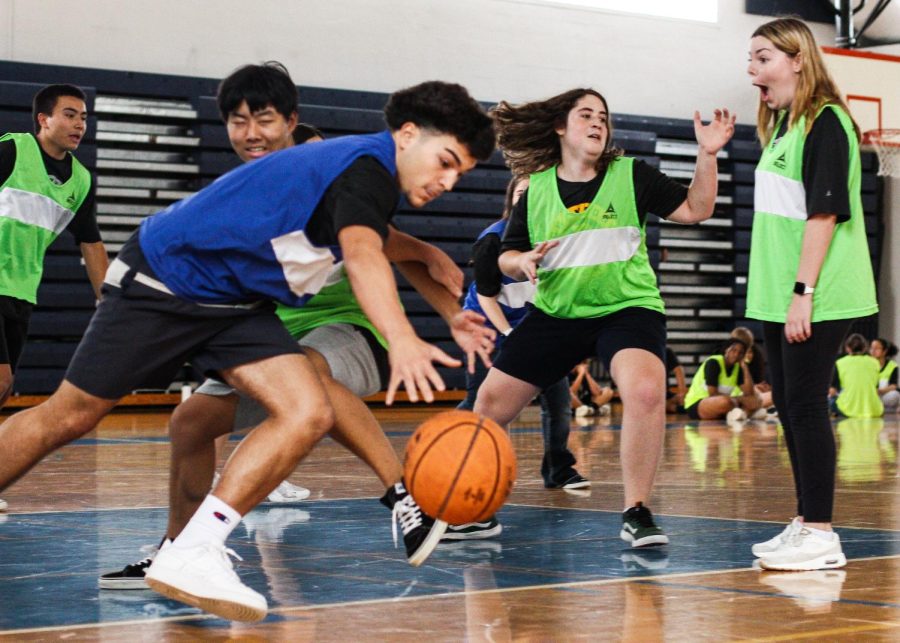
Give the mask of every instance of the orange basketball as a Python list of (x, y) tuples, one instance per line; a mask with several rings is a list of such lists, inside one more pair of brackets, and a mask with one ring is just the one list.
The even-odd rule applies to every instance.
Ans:
[(407, 444), (405, 456), (404, 477), (407, 489), (425, 513), (432, 517), (454, 524), (482, 521), (494, 515), (507, 499), (516, 478), (516, 457), (510, 440), (506, 432), (492, 420), (468, 411), (450, 411), (437, 414), (419, 426)]

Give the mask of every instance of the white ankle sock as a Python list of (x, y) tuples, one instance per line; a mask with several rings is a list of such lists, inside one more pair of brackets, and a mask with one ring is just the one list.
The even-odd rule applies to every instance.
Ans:
[(219, 498), (209, 494), (185, 527), (172, 544), (177, 547), (185, 548), (194, 547), (209, 542), (223, 544), (232, 531), (241, 522), (241, 515), (235, 510)]

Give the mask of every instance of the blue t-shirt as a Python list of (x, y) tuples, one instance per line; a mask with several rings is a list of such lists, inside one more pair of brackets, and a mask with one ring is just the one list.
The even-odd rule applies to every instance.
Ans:
[(155, 274), (176, 296), (193, 302), (209, 304), (233, 304), (265, 299), (299, 307), (337, 276), (341, 268), (340, 246), (317, 246), (306, 236), (306, 226), (329, 185), (357, 159), (364, 155), (373, 157), (396, 177), (395, 146), (390, 131), (377, 134), (341, 137), (312, 145), (293, 146), (236, 168), (196, 194), (142, 221), (139, 237), (141, 248)]

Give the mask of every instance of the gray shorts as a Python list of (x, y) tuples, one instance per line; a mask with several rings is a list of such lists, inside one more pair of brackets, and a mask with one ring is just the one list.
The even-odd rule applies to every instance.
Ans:
[[(334, 379), (342, 384), (360, 398), (378, 392), (382, 387), (383, 355), (377, 357), (364, 331), (350, 324), (339, 323), (316, 328), (300, 339), (298, 343), (302, 348), (311, 348), (319, 353), (326, 359)], [(267, 417), (264, 410), (256, 401), (242, 396), (237, 407), (234, 431), (258, 424)], [(225, 396), (235, 393), (234, 389), (225, 383), (211, 378), (205, 381), (197, 388), (196, 393), (214, 396)]]

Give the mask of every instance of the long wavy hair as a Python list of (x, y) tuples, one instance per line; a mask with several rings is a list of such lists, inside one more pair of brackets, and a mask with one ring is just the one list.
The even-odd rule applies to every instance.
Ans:
[[(827, 69), (812, 32), (802, 20), (792, 17), (784, 17), (763, 24), (753, 32), (752, 37), (761, 36), (771, 41), (775, 47), (792, 58), (800, 57), (801, 68), (799, 72), (798, 84), (792, 105), (788, 127), (794, 126), (802, 116), (806, 117), (806, 134), (810, 131), (818, 111), (824, 104), (838, 104), (850, 116), (849, 110), (835, 82)], [(763, 147), (772, 139), (779, 112), (768, 107), (764, 102), (760, 101), (757, 122), (757, 132)], [(860, 140), (860, 129), (851, 116), (857, 139)]]
[(606, 100), (598, 91), (588, 88), (576, 88), (545, 100), (513, 105), (503, 101), (490, 111), (498, 137), (498, 144), (509, 167), (516, 176), (533, 174), (558, 164), (562, 161), (560, 137), (556, 130), (566, 125), (568, 114), (583, 96), (592, 95), (600, 99), (608, 115), (606, 147), (597, 164), (598, 172), (604, 170), (611, 161), (622, 154), (622, 150), (612, 146), (613, 132), (611, 117)]

